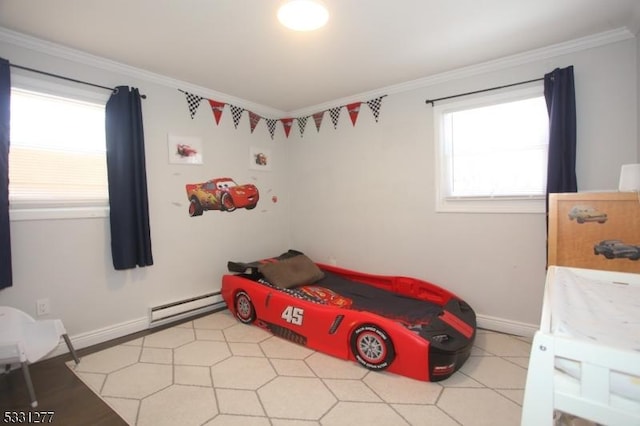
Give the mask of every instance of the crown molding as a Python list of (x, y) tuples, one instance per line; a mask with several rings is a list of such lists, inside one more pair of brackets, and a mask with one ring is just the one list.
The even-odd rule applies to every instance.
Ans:
[(279, 110), (207, 88), (121, 63), (41, 39), (0, 27), (0, 42), (5, 42), (26, 49), (50, 56), (86, 65), (104, 70), (129, 76), (174, 89), (180, 89), (204, 97), (239, 106), (246, 109), (269, 116), (280, 117), (287, 113)]
[(302, 116), (353, 102), (371, 99), (384, 95), (395, 94), (428, 87), (447, 82), (560, 56), (634, 38), (634, 34), (628, 28), (619, 28), (525, 52), (486, 62), (445, 72), (406, 82), (356, 94), (324, 103), (292, 111), (282, 111), (187, 82), (175, 79), (57, 44), (0, 27), (0, 41), (9, 43), (30, 50), (105, 70), (130, 76), (171, 88), (184, 90), (197, 95), (233, 104), (270, 117)]
[(634, 34), (626, 28), (620, 28), (532, 50), (490, 61), (456, 69), (394, 85), (358, 94), (290, 112), (291, 116), (302, 116), (329, 109), (338, 105), (344, 105), (354, 102), (373, 99), (383, 95), (390, 95), (424, 88), (460, 79), (467, 78), (487, 73), (572, 53), (634, 38)]

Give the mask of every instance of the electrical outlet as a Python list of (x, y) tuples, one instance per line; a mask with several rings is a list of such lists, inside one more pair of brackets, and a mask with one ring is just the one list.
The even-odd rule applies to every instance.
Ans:
[(43, 298), (45, 299), (38, 299), (36, 302), (36, 312), (38, 316), (42, 316), (45, 315), (50, 314), (50, 302), (48, 298)]

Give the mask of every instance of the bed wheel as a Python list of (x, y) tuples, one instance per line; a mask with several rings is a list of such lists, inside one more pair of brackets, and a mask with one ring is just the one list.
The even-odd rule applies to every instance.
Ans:
[(243, 291), (239, 291), (235, 297), (235, 315), (239, 321), (245, 324), (249, 324), (255, 321), (256, 317), (255, 310), (250, 298), (247, 293)]
[(373, 370), (383, 370), (389, 367), (395, 358), (395, 352), (393, 344), (389, 336), (386, 332), (375, 325), (371, 324), (363, 324), (355, 329), (350, 338), (350, 344), (352, 352), (358, 362), (366, 368)]

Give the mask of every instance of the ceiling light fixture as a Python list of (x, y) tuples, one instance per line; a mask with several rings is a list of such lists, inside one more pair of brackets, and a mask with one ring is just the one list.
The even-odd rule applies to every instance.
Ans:
[(326, 24), (329, 18), (328, 10), (322, 2), (318, 0), (287, 0), (279, 9), (277, 15), (279, 21), (286, 27), (296, 31), (311, 31), (320, 28)]

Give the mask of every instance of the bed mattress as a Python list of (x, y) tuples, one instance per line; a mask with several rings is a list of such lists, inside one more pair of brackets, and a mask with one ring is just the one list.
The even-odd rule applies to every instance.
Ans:
[[(551, 294), (552, 307), (551, 328), (554, 335), (576, 338), (637, 353), (640, 361), (640, 286), (629, 282), (619, 282), (587, 278), (565, 268), (558, 268)], [(640, 402), (640, 377), (620, 373), (612, 372), (610, 379), (612, 393)], [(557, 368), (576, 378), (580, 377), (580, 363), (573, 361), (560, 359), (555, 362)]]

